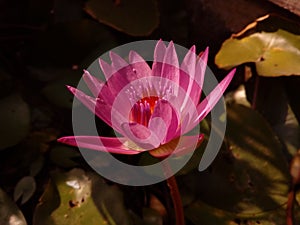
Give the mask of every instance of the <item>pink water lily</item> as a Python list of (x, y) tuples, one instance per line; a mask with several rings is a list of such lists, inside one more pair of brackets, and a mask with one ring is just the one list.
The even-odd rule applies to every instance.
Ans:
[[(212, 109), (222, 96), (234, 74), (235, 70), (231, 71), (214, 89), (203, 101), (199, 102), (201, 95), (208, 55), (208, 49), (198, 56), (195, 53), (195, 45), (188, 52), (180, 65), (173, 42), (170, 42), (167, 47), (162, 41), (158, 41), (154, 51), (154, 60), (151, 68), (139, 54), (134, 51), (129, 52), (128, 62), (115, 53), (110, 51), (111, 65), (100, 59), (99, 64), (106, 78), (106, 83), (93, 76), (86, 70), (82, 77), (94, 96), (89, 96), (75, 88), (68, 86), (69, 90), (88, 108), (97, 116), (109, 125), (118, 133), (118, 137), (82, 136), (69, 136), (58, 139), (59, 142), (78, 147), (120, 154), (136, 154), (147, 151), (155, 157), (167, 157), (176, 147), (179, 154), (195, 149), (194, 139), (199, 145), (203, 139), (203, 135), (194, 135), (188, 134)], [(178, 147), (179, 140), (181, 145)]]

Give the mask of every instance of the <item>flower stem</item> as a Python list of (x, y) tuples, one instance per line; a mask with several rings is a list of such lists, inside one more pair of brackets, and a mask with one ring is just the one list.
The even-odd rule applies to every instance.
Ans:
[(167, 179), (168, 187), (169, 187), (172, 200), (174, 208), (176, 219), (176, 225), (185, 225), (184, 216), (182, 204), (181, 198), (177, 184), (175, 176), (171, 176), (171, 177)]
[[(175, 213), (176, 225), (183, 225), (185, 224), (184, 215), (181, 197), (179, 191), (175, 176), (173, 175), (167, 179), (167, 184), (169, 188)], [(165, 170), (165, 174), (169, 174), (172, 172), (170, 167), (168, 163), (164, 161), (163, 165)]]
[(287, 225), (293, 225), (294, 223), (293, 209), (294, 207), (295, 192), (294, 188), (289, 192), (288, 197), (288, 199), (286, 211), (286, 215), (287, 215), (286, 219)]

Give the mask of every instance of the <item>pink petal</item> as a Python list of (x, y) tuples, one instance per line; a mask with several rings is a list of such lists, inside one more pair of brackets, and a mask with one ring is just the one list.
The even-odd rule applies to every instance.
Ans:
[[(195, 82), (194, 81), (195, 74), (196, 68), (196, 61), (195, 46), (192, 46), (191, 48), (186, 55), (181, 65), (180, 70), (180, 86), (184, 91), (185, 92), (181, 94), (177, 97), (179, 97), (178, 101), (182, 102), (181, 105), (182, 112), (185, 107), (186, 107), (187, 103), (191, 98), (191, 94), (192, 88)], [(200, 90), (196, 90), (194, 91), (198, 91)]]
[(113, 68), (107, 63), (103, 60), (99, 58), (99, 65), (104, 74), (104, 75), (107, 81), (112, 75), (113, 73)]
[[(194, 101), (197, 105), (198, 104), (202, 91), (202, 89), (204, 81), (205, 73), (207, 65), (208, 56), (209, 52), (209, 48), (207, 47), (204, 52), (200, 54), (200, 57), (197, 63), (196, 67), (195, 76), (195, 80), (197, 85), (194, 85), (192, 90), (191, 91), (191, 97)], [(195, 93), (195, 95), (192, 94)]]
[(97, 78), (91, 75), (90, 74), (87, 70), (84, 70), (83, 78), (88, 87), (91, 91), (94, 96), (97, 97), (98, 97), (99, 93), (102, 88), (104, 84), (104, 82), (103, 82)]
[(172, 139), (173, 139), (178, 127), (178, 119), (176, 111), (174, 110), (172, 106), (168, 101), (164, 100), (159, 100), (156, 105), (154, 109), (154, 111), (149, 121), (149, 129), (156, 134), (156, 136), (160, 138), (160, 142), (163, 144), (170, 141)]
[(58, 142), (73, 146), (95, 150), (100, 151), (113, 153), (120, 154), (127, 154), (129, 155), (141, 153), (144, 150), (135, 150), (131, 149), (124, 145), (124, 142), (127, 140), (124, 138), (114, 138), (108, 137), (88, 136), (70, 136), (66, 137), (63, 137), (57, 140)]
[(112, 64), (113, 72), (113, 73), (117, 72), (122, 69), (128, 67), (129, 64), (121, 57), (117, 54), (111, 51), (112, 52), (109, 52)]
[[(119, 79), (121, 79), (118, 77), (123, 76), (121, 77), (126, 78), (125, 81), (127, 82), (121, 82), (125, 85), (122, 86), (124, 86), (130, 82), (135, 80), (138, 79), (137, 73), (136, 72), (132, 66), (133, 65), (128, 64), (123, 58), (116, 54), (112, 52), (110, 52), (110, 56), (111, 58), (114, 76), (115, 76), (115, 72)], [(144, 73), (140, 73), (141, 76)]]
[(96, 115), (102, 120), (110, 126), (112, 126), (111, 119), (111, 107), (106, 104), (101, 102), (101, 100), (97, 101), (96, 99), (85, 94), (81, 91), (77, 89), (70, 86), (67, 86), (68, 89), (73, 93), (75, 97), (79, 100), (92, 112)]
[(204, 137), (201, 133), (200, 135), (190, 136), (181, 136), (180, 139), (175, 139), (171, 141), (170, 142), (160, 146), (156, 149), (149, 151), (149, 153), (153, 156), (157, 158), (164, 158), (170, 156), (172, 153), (175, 157), (184, 155), (193, 152), (202, 142), (204, 139)]
[(169, 44), (169, 45), (166, 50), (163, 62), (161, 76), (168, 79), (173, 81), (179, 85), (179, 64), (177, 55), (176, 50), (172, 41)]
[(145, 61), (138, 53), (134, 51), (130, 51), (129, 56), (129, 61), (131, 66), (136, 74), (138, 80), (138, 78), (140, 78), (148, 76), (151, 76), (151, 70), (149, 66)]
[(224, 92), (230, 83), (230, 82), (232, 79), (236, 70), (237, 69), (233, 69), (217, 86), (201, 103), (197, 106), (197, 110), (199, 114), (196, 120), (197, 122), (202, 120), (212, 109), (216, 104), (222, 96)]
[(195, 53), (196, 49), (195, 45), (190, 48), (190, 49), (183, 60), (183, 61), (180, 67), (181, 71), (180, 78), (180, 87), (184, 89), (188, 95), (190, 93), (190, 89), (189, 91), (187, 90), (192, 88), (188, 88), (189, 86), (190, 80), (194, 80), (196, 67), (196, 55)]
[(127, 137), (141, 147), (146, 150), (150, 150), (155, 148), (159, 146), (160, 144), (160, 142), (157, 136), (151, 130), (144, 126), (140, 124), (136, 123), (123, 123), (121, 126), (123, 129), (125, 136)]
[[(195, 65), (195, 73), (193, 77), (191, 75), (190, 78), (193, 79), (189, 81), (189, 83), (187, 91), (187, 97), (188, 97), (193, 101), (195, 105), (198, 105), (199, 101), (201, 96), (204, 79), (208, 56), (209, 48), (207, 47), (206, 49), (201, 55), (198, 59)], [(184, 103), (183, 106), (184, 108), (187, 104), (187, 98), (186, 98)], [(192, 67), (192, 65), (189, 66)], [(182, 76), (183, 78), (185, 77), (183, 76)]]
[[(198, 147), (199, 147), (201, 143), (202, 143), (204, 139), (204, 135), (202, 134), (198, 134), (200, 135), (190, 136), (182, 136), (180, 139), (180, 146), (176, 149), (175, 156), (180, 156), (184, 155), (193, 151)], [(197, 143), (194, 142), (198, 141), (197, 142)]]
[(101, 59), (99, 59), (99, 64), (104, 74), (107, 81), (106, 83), (108, 88), (109, 88), (112, 96), (110, 97), (113, 97), (117, 95), (122, 88), (128, 84), (128, 81), (125, 75), (115, 71), (115, 69), (107, 63)]
[(154, 58), (152, 66), (152, 75), (155, 76), (161, 76), (162, 69), (162, 65), (164, 58), (166, 50), (166, 47), (163, 41), (161, 40), (159, 40), (156, 45), (154, 52)]

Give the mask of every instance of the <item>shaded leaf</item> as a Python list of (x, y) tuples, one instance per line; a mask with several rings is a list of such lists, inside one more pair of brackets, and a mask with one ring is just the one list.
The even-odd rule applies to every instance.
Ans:
[(116, 4), (117, 1), (107, 0), (89, 0), (86, 4), (85, 11), (89, 14), (94, 18), (105, 24), (110, 26), (118, 30), (134, 36), (144, 36), (148, 35), (158, 26), (159, 20), (159, 14), (156, 1), (154, 0), (125, 0), (120, 1), (120, 4)]
[(1, 188), (0, 190), (0, 224), (7, 225), (25, 225), (27, 224), (24, 217), (22, 213), (14, 203), (5, 193)]
[(31, 176), (25, 176), (27, 177), (23, 177), (17, 184), (14, 191), (14, 201), (16, 201), (21, 197), (22, 197), (21, 204), (23, 204), (27, 202), (32, 196), (34, 193), (36, 189), (36, 184), (35, 179)]
[(30, 113), (28, 105), (22, 99), (19, 95), (12, 95), (7, 97), (0, 100), (0, 125), (1, 123), (0, 130), (1, 135), (0, 142), (0, 149), (2, 149), (15, 145), (20, 142), (24, 138), (25, 138), (29, 131), (30, 121)]
[(276, 209), (286, 203), (290, 177), (289, 175), (288, 166), (279, 141), (269, 126), (259, 114), (250, 109), (240, 105), (233, 104), (227, 107), (228, 118), (226, 140), (222, 149), (213, 163), (208, 170), (200, 173), (198, 172), (184, 177), (183, 181), (196, 196), (210, 206), (218, 208), (235, 214), (239, 216), (249, 216)]
[[(284, 207), (279, 208), (279, 209), (263, 213), (246, 216), (241, 217), (235, 214), (222, 210), (212, 207), (200, 201), (199, 201), (189, 206), (185, 211), (185, 214), (189, 221), (193, 222), (195, 225), (199, 224), (212, 225), (258, 225), (256, 224), (263, 225), (286, 225), (286, 213)], [(297, 223), (299, 220), (299, 213), (296, 213), (297, 219)], [(298, 211), (298, 206), (297, 209)]]
[(262, 76), (267, 76), (300, 75), (300, 35), (296, 35), (281, 29), (277, 31), (275, 32), (263, 32), (255, 33), (241, 39), (233, 37), (230, 38), (225, 41), (215, 58), (215, 62), (219, 68), (229, 69), (238, 65), (250, 62), (255, 62), (257, 73)]
[(118, 187), (117, 185), (110, 185), (106, 184), (104, 180), (98, 175), (90, 172), (89, 177), (91, 178), (92, 182), (92, 197), (95, 204), (100, 211), (104, 213), (105, 218), (113, 218), (114, 222), (117, 224), (128, 225), (132, 224), (129, 217), (128, 213), (124, 205), (123, 197), (123, 193), (122, 192)]
[(49, 181), (42, 196), (40, 197), (39, 202), (36, 207), (34, 212), (33, 221), (33, 225), (53, 225), (55, 224), (52, 218), (49, 216), (51, 213), (53, 211), (58, 207), (60, 203), (59, 194), (53, 181), (51, 181), (53, 180)]

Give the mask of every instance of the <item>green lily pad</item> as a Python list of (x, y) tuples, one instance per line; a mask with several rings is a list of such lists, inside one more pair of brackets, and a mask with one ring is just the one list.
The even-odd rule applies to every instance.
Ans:
[(0, 149), (2, 149), (13, 146), (19, 143), (23, 139), (25, 138), (29, 131), (30, 125), (30, 113), (28, 105), (22, 99), (19, 95), (12, 95), (7, 97), (0, 99), (0, 125), (1, 123), (0, 130), (1, 135), (0, 142)]
[(255, 33), (241, 39), (234, 37), (227, 39), (223, 44), (220, 50), (215, 57), (215, 62), (219, 68), (229, 69), (238, 65), (251, 62), (255, 63), (258, 75), (272, 77), (279, 76), (300, 75), (300, 35), (296, 35), (284, 30), (280, 29), (275, 32), (261, 32)]
[[(54, 187), (49, 186), (48, 188), (40, 200), (40, 203), (37, 207), (35, 214), (34, 224), (47, 224), (45, 225), (55, 224), (60, 225), (75, 224), (79, 225), (80, 224), (100, 224), (107, 225), (107, 222), (101, 213), (97, 209), (91, 197), (91, 181), (85, 174), (83, 170), (78, 169), (74, 169), (69, 172), (64, 174), (58, 173), (53, 174), (53, 180), (56, 187), (58, 191), (50, 190)], [(55, 201), (55, 197), (48, 195), (54, 195), (58, 192), (60, 200), (59, 207), (54, 210), (47, 213), (45, 211), (53, 209), (57, 204), (57, 201)]]
[(0, 190), (0, 218), (1, 224), (6, 225), (16, 225), (14, 224), (21, 225), (25, 225), (27, 224), (24, 217), (22, 213), (14, 203), (6, 194), (1, 188)]
[(183, 178), (183, 183), (189, 187), (189, 191), (195, 193), (201, 201), (212, 207), (220, 209), (241, 216), (257, 215), (263, 212), (274, 210), (285, 204), (287, 200), (287, 195), (289, 188), (290, 176), (286, 159), (282, 151), (282, 147), (278, 139), (264, 119), (256, 112), (244, 106), (234, 104), (227, 107), (228, 118), (226, 140), (222, 149), (213, 163), (208, 170), (200, 173), (197, 171), (193, 174), (188, 175)]
[(156, 0), (122, 0), (118, 1), (110, 0), (90, 0), (86, 2), (85, 11), (94, 18), (105, 24), (114, 28), (118, 30), (134, 36), (144, 36), (148, 35), (158, 26), (159, 20), (159, 14)]
[(66, 173), (55, 172), (52, 176), (52, 182), (49, 183), (36, 208), (34, 215), (34, 225), (66, 225), (70, 224), (83, 225), (97, 224), (101, 225), (130, 224), (128, 215), (126, 213), (120, 190), (115, 186), (107, 185), (102, 178), (95, 174), (91, 173), (87, 173), (81, 169), (73, 169)]

